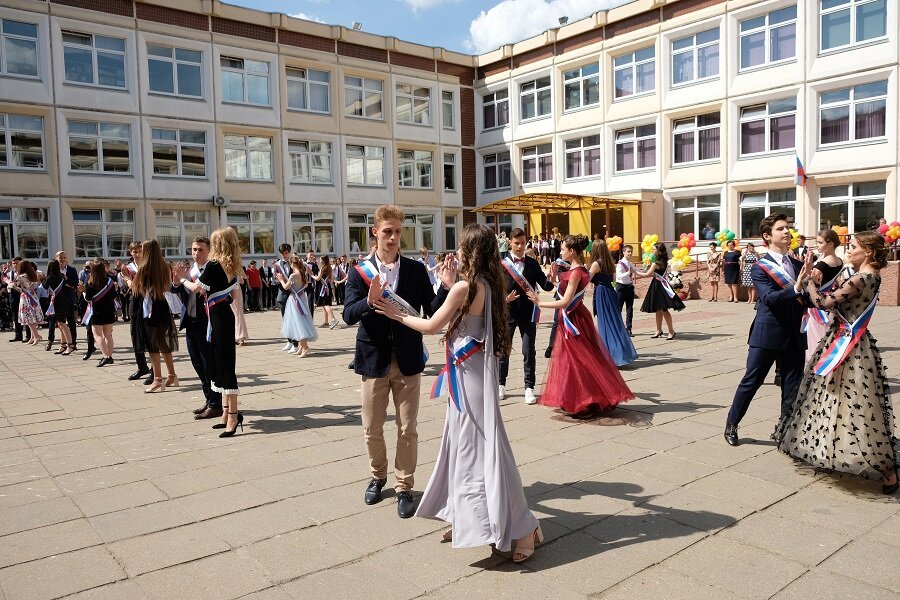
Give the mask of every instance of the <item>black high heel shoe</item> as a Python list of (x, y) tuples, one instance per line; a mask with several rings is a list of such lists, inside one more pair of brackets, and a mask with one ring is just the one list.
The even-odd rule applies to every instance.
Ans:
[(237, 430), (238, 426), (240, 426), (242, 432), (243, 430), (242, 424), (243, 418), (242, 413), (238, 411), (237, 413), (230, 412), (227, 414), (237, 414), (237, 422), (234, 429), (230, 430), (226, 430), (220, 433), (219, 437), (222, 438), (230, 437), (234, 436)]
[(658, 331), (655, 335), (651, 336), (651, 339), (654, 339), (662, 337), (663, 333), (662, 331)]

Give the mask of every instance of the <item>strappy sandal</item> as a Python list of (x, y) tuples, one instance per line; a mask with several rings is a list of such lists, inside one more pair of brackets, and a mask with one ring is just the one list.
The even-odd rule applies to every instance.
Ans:
[(540, 525), (533, 531), (533, 546), (530, 548), (520, 548), (518, 544), (516, 545), (512, 559), (513, 563), (522, 563), (529, 559), (534, 553), (536, 546), (544, 541), (544, 537)]

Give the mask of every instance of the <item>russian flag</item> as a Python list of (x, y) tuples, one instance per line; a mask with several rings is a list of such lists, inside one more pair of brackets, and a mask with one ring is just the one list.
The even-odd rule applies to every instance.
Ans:
[(802, 163), (799, 157), (799, 155), (795, 155), (796, 161), (795, 185), (800, 186), (804, 186), (807, 184), (808, 178)]

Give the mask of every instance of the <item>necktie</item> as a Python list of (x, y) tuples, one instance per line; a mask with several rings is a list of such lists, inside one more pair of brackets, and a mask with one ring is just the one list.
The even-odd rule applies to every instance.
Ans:
[(796, 278), (792, 264), (789, 257), (786, 254), (783, 258), (783, 265), (785, 270), (792, 278)]
[(513, 257), (513, 261), (516, 263), (520, 263), (524, 262), (524, 258)]

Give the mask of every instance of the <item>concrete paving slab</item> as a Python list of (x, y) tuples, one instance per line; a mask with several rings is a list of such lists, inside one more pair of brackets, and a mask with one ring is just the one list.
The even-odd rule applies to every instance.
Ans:
[(231, 546), (214, 535), (202, 524), (192, 524), (111, 543), (107, 546), (125, 570), (129, 577), (135, 577), (144, 573), (187, 562), (229, 550)]
[(108, 551), (101, 547), (93, 547), (49, 557), (0, 570), (0, 585), (7, 597), (19, 600), (50, 600), (126, 578), (126, 574)]

